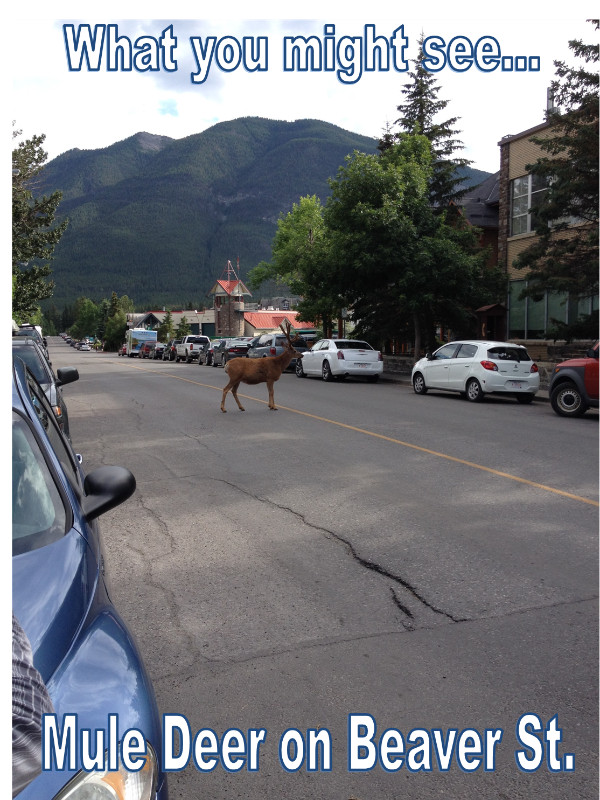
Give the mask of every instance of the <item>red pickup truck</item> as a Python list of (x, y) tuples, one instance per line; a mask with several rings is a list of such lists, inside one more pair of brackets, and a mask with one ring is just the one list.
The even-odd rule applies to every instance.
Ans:
[(550, 382), (549, 391), (552, 408), (558, 415), (574, 417), (581, 416), (590, 408), (599, 408), (599, 341), (593, 347), (589, 349), (583, 357), (570, 359), (556, 365)]

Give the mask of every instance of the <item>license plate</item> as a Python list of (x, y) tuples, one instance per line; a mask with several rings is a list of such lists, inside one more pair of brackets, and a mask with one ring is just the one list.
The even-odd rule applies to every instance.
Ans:
[(355, 363), (355, 366), (361, 368), (367, 368), (368, 366), (368, 364), (366, 363)]
[(511, 388), (519, 389), (527, 387), (526, 386), (526, 384), (522, 381), (515, 380), (511, 380), (507, 382), (507, 385)]

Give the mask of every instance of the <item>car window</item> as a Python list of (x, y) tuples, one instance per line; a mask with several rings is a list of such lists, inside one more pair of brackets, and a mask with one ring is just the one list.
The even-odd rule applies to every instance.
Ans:
[(27, 375), (27, 386), (32, 404), (47, 435), (53, 450), (56, 455), (73, 487), (79, 490), (81, 489), (81, 481), (80, 474), (71, 449), (67, 444), (55, 421), (55, 417), (49, 405), (45, 396), (30, 375)]
[(487, 357), (492, 360), (520, 362), (521, 361), (532, 361), (524, 347), (498, 346), (488, 349)]
[(60, 494), (36, 440), (26, 421), (13, 411), (12, 422), (12, 527), (13, 555), (36, 549), (58, 539), (66, 533), (67, 513)]
[(434, 357), (435, 360), (441, 360), (448, 359), (452, 358), (457, 347), (458, 346), (454, 343), (443, 346), (435, 352)]
[(476, 356), (477, 350), (477, 345), (471, 344), (462, 344), (459, 349), (456, 355), (456, 358), (472, 358)]
[(13, 346), (13, 353), (23, 360), (40, 384), (48, 384), (53, 381), (39, 354), (34, 346), (24, 345), (26, 346)]
[(338, 349), (373, 349), (369, 344), (363, 341), (353, 340), (351, 341), (337, 341), (335, 344)]

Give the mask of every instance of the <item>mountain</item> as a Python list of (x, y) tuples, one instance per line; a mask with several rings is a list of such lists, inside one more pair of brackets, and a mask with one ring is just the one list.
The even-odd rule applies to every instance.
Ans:
[[(220, 123), (201, 133), (176, 140), (143, 132), (99, 150), (70, 150), (48, 163), (43, 172), (43, 192), (59, 190), (63, 193), (56, 220), (69, 217), (69, 225), (55, 251), (52, 267), (56, 287), (52, 302), (59, 308), (83, 296), (93, 299), (127, 294), (140, 308), (200, 306), (211, 302), (206, 295), (229, 261), (240, 259), (240, 276), (242, 280), (259, 261), (270, 258), (272, 241), (280, 213), (286, 213), (301, 196), (317, 194), (324, 202), (329, 193), (328, 178), (335, 176), (345, 157), (356, 149), (368, 153), (376, 152), (377, 140), (352, 133), (328, 123), (309, 119), (287, 122), (253, 117)], [(473, 186), (486, 178), (490, 173), (467, 169), (464, 182)]]

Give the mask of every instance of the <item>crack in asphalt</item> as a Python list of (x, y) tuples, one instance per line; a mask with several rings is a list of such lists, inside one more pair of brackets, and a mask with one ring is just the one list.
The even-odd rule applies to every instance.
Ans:
[[(419, 591), (403, 578), (375, 562), (360, 555), (350, 541), (334, 531), (319, 525), (309, 522), (303, 514), (289, 507), (277, 503), (267, 498), (261, 497), (243, 488), (224, 479), (215, 478), (214, 480), (225, 484), (260, 502), (264, 503), (278, 509), (292, 514), (308, 527), (324, 534), (343, 545), (355, 561), (365, 568), (375, 572), (397, 583), (414, 597), (423, 606), (434, 613), (443, 616), (454, 623), (469, 621), (469, 618), (456, 617), (448, 612), (436, 606), (425, 598)], [(395, 605), (413, 621), (414, 615), (400, 601), (392, 588), (392, 595)], [(408, 629), (412, 630), (414, 627), (410, 621)]]

